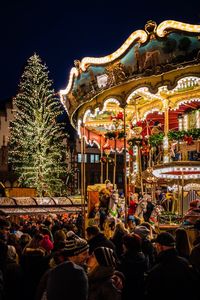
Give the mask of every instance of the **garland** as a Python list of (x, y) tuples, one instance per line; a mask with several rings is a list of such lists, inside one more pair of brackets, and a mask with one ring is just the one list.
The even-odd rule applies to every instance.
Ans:
[(110, 139), (120, 139), (124, 138), (124, 131), (110, 131), (105, 134), (105, 138)]
[[(168, 136), (169, 140), (184, 141), (188, 142), (190, 144), (193, 139), (195, 140), (200, 139), (200, 128), (195, 128), (187, 131), (184, 130), (180, 131), (169, 131)], [(154, 147), (162, 144), (164, 136), (164, 133), (157, 133), (159, 134), (154, 134), (150, 135), (148, 141), (151, 146)], [(124, 131), (110, 131), (105, 134), (106, 139), (120, 139), (124, 138)], [(142, 143), (143, 139), (141, 138), (135, 137), (128, 140), (128, 142), (129, 146), (134, 146), (139, 145), (137, 146), (142, 146)]]
[[(193, 142), (193, 138), (195, 140), (200, 139), (200, 128), (195, 128), (187, 131), (183, 130), (179, 131), (169, 131), (168, 136), (169, 140), (184, 141), (185, 141), (189, 144), (191, 144)], [(153, 134), (149, 136), (149, 144), (153, 147), (162, 144), (164, 136), (164, 133), (160, 133), (156, 134)]]
[(164, 133), (160, 133), (156, 134), (153, 134), (149, 136), (149, 144), (153, 147), (157, 146), (158, 145), (162, 144), (164, 136)]

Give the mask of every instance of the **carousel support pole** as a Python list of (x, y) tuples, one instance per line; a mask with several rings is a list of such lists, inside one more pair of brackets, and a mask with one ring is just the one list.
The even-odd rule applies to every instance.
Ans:
[(144, 192), (143, 180), (142, 175), (142, 167), (141, 154), (139, 142), (137, 146), (138, 148), (138, 163), (140, 178), (141, 190), (142, 196)]
[(181, 212), (181, 204), (180, 206), (181, 201), (180, 186), (180, 182), (178, 178), (177, 187), (177, 197), (178, 199), (177, 208), (179, 215)]
[(86, 177), (85, 166), (85, 162), (86, 164), (85, 157), (85, 127), (83, 123), (82, 145), (82, 158), (81, 162), (82, 170), (82, 186), (81, 190), (82, 192), (81, 196), (82, 204), (82, 208), (83, 226), (83, 237), (85, 237), (85, 232), (86, 222), (85, 217), (86, 219), (86, 213), (85, 209), (86, 201), (86, 180), (85, 175)]
[(184, 180), (183, 173), (182, 171), (181, 185), (181, 215), (183, 218), (183, 208), (184, 204), (183, 206), (184, 202)]
[(117, 158), (116, 149), (116, 144), (117, 142), (115, 137), (114, 142), (114, 147), (115, 151), (114, 156), (114, 160), (113, 175), (113, 186), (115, 189), (116, 175), (116, 162)]
[(107, 181), (109, 176), (108, 175), (109, 165), (108, 161), (108, 157), (107, 155), (106, 166), (106, 179)]
[(132, 171), (131, 166), (131, 157), (129, 154), (129, 161), (128, 168), (129, 172), (128, 181), (128, 203), (130, 203), (130, 192), (132, 192), (131, 183), (131, 175)]
[(124, 111), (124, 125), (123, 123), (124, 131), (124, 189), (125, 205), (125, 227), (127, 227), (127, 222), (128, 214), (127, 207), (128, 209), (127, 189), (127, 181), (126, 166), (127, 168), (126, 163), (126, 145), (127, 141), (126, 130), (126, 106), (123, 107)]
[[(102, 158), (103, 157), (103, 153), (102, 140), (102, 136), (100, 136), (100, 157)], [(100, 180), (101, 185), (103, 182), (103, 163), (101, 160), (101, 166), (100, 164), (101, 169)]]
[[(81, 207), (82, 217), (84, 220), (84, 161), (83, 146), (83, 131), (82, 129), (81, 136)], [(82, 230), (84, 230), (83, 227)]]
[(169, 125), (169, 110), (168, 99), (165, 99), (164, 104), (165, 113), (164, 116), (165, 120), (164, 118), (164, 135), (163, 144), (164, 154), (163, 161), (164, 163), (168, 163), (169, 161), (169, 143), (168, 139)]

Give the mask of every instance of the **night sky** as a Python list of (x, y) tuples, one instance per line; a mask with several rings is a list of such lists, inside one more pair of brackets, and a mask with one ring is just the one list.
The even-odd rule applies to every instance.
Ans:
[(50, 78), (53, 79), (55, 92), (65, 88), (68, 79), (69, 73), (75, 59), (81, 59), (86, 56), (102, 56), (107, 55), (115, 51), (128, 37), (132, 32), (138, 29), (143, 29), (147, 21), (151, 19), (159, 23), (165, 20), (175, 20), (193, 24), (200, 24), (200, 6), (197, 0), (183, 1), (159, 1), (163, 3), (153, 1), (103, 0), (83, 1), (65, 0), (36, 0), (16, 1), (2, 0), (0, 6), (0, 52), (1, 56), (0, 71), (0, 99), (1, 103), (16, 95), (17, 89), (22, 72), (28, 58), (36, 52), (46, 64), (50, 72)]

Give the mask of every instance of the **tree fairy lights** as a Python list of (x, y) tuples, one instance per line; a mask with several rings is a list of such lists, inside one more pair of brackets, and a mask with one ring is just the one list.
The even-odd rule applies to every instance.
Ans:
[(67, 136), (64, 132), (64, 126), (57, 121), (57, 117), (63, 112), (59, 101), (51, 87), (53, 82), (48, 79), (48, 71), (46, 66), (42, 64), (40, 57), (35, 54), (27, 60), (27, 64), (22, 75), (19, 87), (19, 91), (14, 100), (14, 119), (10, 126), (9, 157), (9, 162), (14, 172), (17, 174), (20, 186), (25, 187), (35, 187), (39, 196), (54, 196), (61, 195), (64, 188), (63, 176), (66, 175), (66, 150), (63, 141)]

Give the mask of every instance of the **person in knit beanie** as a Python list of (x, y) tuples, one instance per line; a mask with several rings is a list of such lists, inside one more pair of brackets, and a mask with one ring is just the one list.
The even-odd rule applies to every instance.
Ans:
[(147, 227), (142, 225), (139, 225), (135, 227), (134, 232), (134, 233), (138, 235), (142, 238), (147, 238), (150, 233), (150, 231)]
[(46, 250), (48, 254), (49, 253), (50, 253), (53, 248), (53, 244), (50, 239), (49, 236), (50, 235), (44, 235), (43, 239), (40, 241), (40, 246)]
[(50, 263), (52, 269), (45, 273), (41, 280), (37, 290), (36, 297), (37, 300), (41, 299), (47, 292), (47, 300), (56, 300), (69, 299), (78, 300), (87, 299), (88, 287), (88, 280), (86, 272), (86, 261), (88, 257), (89, 247), (88, 243), (85, 239), (81, 238), (72, 231), (67, 231), (65, 238), (65, 246), (54, 253)]
[(115, 258), (113, 250), (109, 248), (105, 247), (99, 247), (95, 249), (93, 253), (96, 258), (97, 261), (100, 266), (110, 267), (115, 268), (116, 266), (116, 258)]
[(63, 261), (50, 271), (47, 282), (47, 287), (46, 291), (48, 300), (60, 300), (65, 299), (84, 300), (88, 300), (88, 279), (85, 271), (83, 267), (85, 262), (88, 257), (88, 253), (89, 245), (85, 239), (81, 238), (72, 231), (68, 231), (66, 235), (66, 239), (65, 248), (61, 249), (61, 254)]
[(89, 251), (89, 246), (86, 240), (82, 238), (77, 235), (72, 231), (68, 231), (66, 235), (66, 240), (64, 249), (62, 250), (62, 254), (64, 258), (68, 258), (68, 260), (72, 261), (77, 264), (83, 266), (84, 266), (85, 263), (88, 257)]
[(113, 276), (115, 275), (116, 259), (113, 250), (109, 248), (105, 247), (97, 247), (93, 252), (88, 259), (87, 263), (88, 265), (89, 293), (88, 300), (94, 300), (112, 299), (121, 300), (121, 290), (115, 285), (114, 281), (115, 281)]

